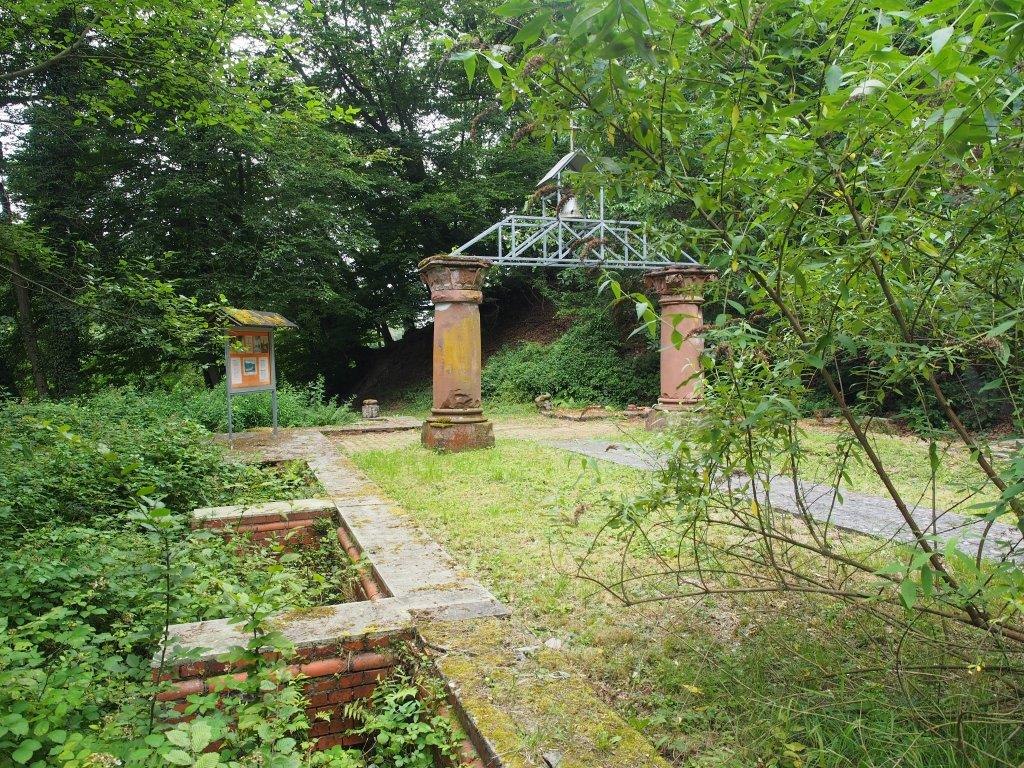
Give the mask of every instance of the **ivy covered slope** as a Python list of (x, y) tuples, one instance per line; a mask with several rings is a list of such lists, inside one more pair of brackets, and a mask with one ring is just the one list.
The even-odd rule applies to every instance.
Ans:
[[(593, 273), (579, 269), (534, 274), (528, 277), (512, 274), (496, 276), (495, 285), (487, 287), (488, 298), (494, 297), (499, 318), (520, 302), (523, 294), (541, 299), (509, 325), (484, 328), (485, 337), (498, 336), (504, 345), (487, 356), (482, 374), (483, 396), (491, 402), (530, 403), (539, 395), (546, 392), (560, 402), (584, 405), (595, 404), (624, 406), (630, 403), (652, 404), (658, 395), (658, 353), (643, 335), (635, 334), (635, 315), (612, 305), (610, 296), (598, 294)], [(546, 337), (547, 344), (536, 341), (538, 330)]]

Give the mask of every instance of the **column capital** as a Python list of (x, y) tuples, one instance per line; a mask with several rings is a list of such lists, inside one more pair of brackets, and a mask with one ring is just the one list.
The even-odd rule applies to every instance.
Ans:
[(434, 304), (467, 302), (479, 304), (482, 299), (482, 288), (486, 270), (491, 266), (491, 262), (484, 259), (438, 255), (423, 260), (418, 264), (420, 277), (431, 293), (431, 300)]
[(703, 303), (703, 284), (717, 279), (717, 271), (712, 268), (701, 265), (687, 265), (685, 266), (674, 266), (658, 269), (647, 273), (644, 278), (646, 288), (657, 295), (662, 305), (679, 303), (698, 304)]

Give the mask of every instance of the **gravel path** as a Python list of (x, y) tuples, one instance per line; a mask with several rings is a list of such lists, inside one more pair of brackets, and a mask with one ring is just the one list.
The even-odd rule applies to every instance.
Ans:
[[(912, 543), (915, 539), (891, 499), (872, 496), (851, 491), (841, 491), (841, 500), (832, 486), (801, 482), (800, 491), (806, 510), (813, 519), (844, 530), (856, 532), (887, 540)], [(934, 522), (929, 508), (917, 508), (912, 512), (919, 526), (937, 537), (943, 544), (953, 538), (960, 537), (959, 549), (974, 557), (980, 542), (984, 539), (983, 553), (987, 558), (998, 559), (1009, 555), (1017, 562), (1024, 563), (1024, 536), (1016, 527), (994, 522), (986, 537), (984, 523), (949, 512), (942, 513)], [(666, 466), (664, 457), (638, 446), (597, 440), (560, 440), (544, 442), (549, 446), (640, 470), (655, 471)], [(791, 479), (780, 476), (772, 479), (768, 489), (772, 507), (799, 515), (800, 509)], [(765, 489), (762, 483), (757, 486), (758, 497), (764, 499)], [(746, 485), (745, 492), (750, 493), (749, 481), (741, 480)]]

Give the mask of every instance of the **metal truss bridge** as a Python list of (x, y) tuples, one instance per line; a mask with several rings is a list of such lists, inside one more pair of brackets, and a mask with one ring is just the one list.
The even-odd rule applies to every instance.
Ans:
[[(570, 149), (537, 184), (533, 198), (541, 201), (541, 215), (510, 215), (491, 226), (453, 252), (451, 256), (475, 256), (485, 258), (496, 265), (542, 267), (600, 266), (605, 268), (647, 270), (676, 266), (693, 266), (698, 262), (680, 250), (681, 261), (673, 261), (664, 252), (673, 252), (674, 248), (663, 248), (664, 242), (651, 243), (642, 221), (606, 220), (604, 187), (600, 188), (597, 198), (598, 219), (584, 217), (574, 190), (563, 182), (563, 172), (581, 172), (589, 162), (582, 150)], [(469, 249), (482, 244), (491, 249), (491, 253), (470, 253)]]
[[(642, 222), (559, 216), (510, 215), (485, 230), (453, 252), (451, 256), (472, 255), (488, 259), (495, 265), (545, 267), (597, 266), (614, 269), (646, 270), (676, 266), (692, 266), (698, 263), (687, 254), (681, 253), (682, 260), (673, 261), (654, 243), (650, 242)], [(471, 253), (479, 243), (489, 247), (490, 253)]]

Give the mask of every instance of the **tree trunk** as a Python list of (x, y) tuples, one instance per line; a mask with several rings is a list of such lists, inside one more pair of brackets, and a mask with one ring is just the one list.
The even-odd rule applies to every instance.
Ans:
[[(12, 248), (9, 255), (9, 264), (11, 272), (11, 280), (16, 301), (18, 325), (31, 371), (36, 392), (42, 400), (48, 397), (48, 387), (32, 316), (29, 291), (23, 276), (22, 266), (16, 250)], [(2, 177), (0, 177), (0, 223), (13, 225), (14, 221), (11, 201)], [(2, 145), (0, 146), (0, 165), (3, 161)]]

